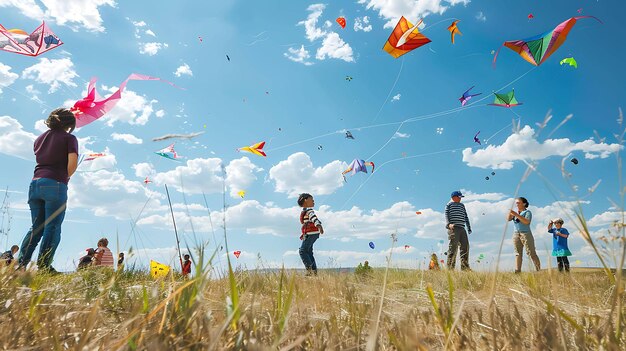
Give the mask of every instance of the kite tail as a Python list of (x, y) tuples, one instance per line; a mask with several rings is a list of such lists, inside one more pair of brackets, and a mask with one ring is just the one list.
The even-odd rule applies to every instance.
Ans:
[(497, 51), (495, 55), (494, 56), (494, 57), (492, 64), (494, 70), (496, 67), (496, 60), (501, 49), (504, 44), (497, 50)]
[(599, 23), (604, 24), (601, 20), (594, 16), (578, 16), (573, 18), (577, 20), (579, 19), (588, 18), (592, 18), (598, 21)]

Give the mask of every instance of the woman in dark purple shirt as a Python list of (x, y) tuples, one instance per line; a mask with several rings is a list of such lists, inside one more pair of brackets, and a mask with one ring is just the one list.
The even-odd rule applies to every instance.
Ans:
[(76, 122), (74, 114), (68, 109), (60, 108), (51, 112), (45, 123), (50, 129), (38, 137), (34, 143), (34, 151), (37, 163), (29, 190), (29, 197), (28, 202), (31, 212), (32, 226), (23, 240), (18, 260), (20, 268), (25, 268), (30, 261), (36, 246), (41, 242), (37, 263), (39, 270), (51, 273), (58, 273), (51, 265), (61, 236), (61, 226), (65, 214), (67, 198), (67, 183), (77, 168), (78, 144), (76, 137), (71, 134), (75, 128)]

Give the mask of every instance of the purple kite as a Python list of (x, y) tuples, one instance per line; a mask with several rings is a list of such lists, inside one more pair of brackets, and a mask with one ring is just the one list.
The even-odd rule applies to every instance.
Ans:
[(30, 56), (38, 56), (63, 44), (63, 43), (46, 25), (44, 21), (42, 24), (30, 34), (20, 29), (7, 29), (0, 24), (0, 50)]
[(129, 80), (160, 80), (176, 87), (173, 83), (168, 82), (159, 78), (133, 73), (124, 81), (120, 85), (118, 90), (110, 96), (104, 99), (97, 92), (95, 84), (98, 78), (92, 78), (88, 85), (87, 96), (75, 103), (71, 110), (76, 115), (76, 127), (80, 128), (98, 119), (113, 109), (121, 98), (126, 85)]
[(473, 94), (468, 93), (475, 87), (473, 86), (463, 93), (462, 97), (459, 98), (460, 103), (461, 101), (462, 106), (465, 106), (466, 104), (471, 98), (482, 94), (483, 93)]
[(345, 179), (345, 174), (351, 172), (353, 176), (354, 175), (359, 172), (369, 173), (367, 171), (366, 165), (367, 166), (371, 166), (372, 168), (372, 174), (374, 171), (374, 167), (375, 167), (373, 162), (365, 162), (364, 160), (358, 159), (354, 159), (350, 165), (346, 170), (342, 172), (343, 177), (344, 175), (344, 181)]
[(478, 131), (474, 137), (474, 142), (479, 143), (477, 144), (481, 145), (481, 143), (478, 137), (478, 136), (480, 133), (480, 131)]
[[(578, 19), (589, 18), (593, 18), (602, 23), (600, 20), (592, 16), (580, 16), (573, 17), (563, 22), (550, 31), (527, 39), (507, 41), (503, 43), (503, 45), (518, 53), (524, 59), (533, 65), (538, 66), (544, 62), (548, 58), (564, 43), (570, 31), (576, 23)], [(495, 55), (493, 61), (494, 67), (500, 48)]]

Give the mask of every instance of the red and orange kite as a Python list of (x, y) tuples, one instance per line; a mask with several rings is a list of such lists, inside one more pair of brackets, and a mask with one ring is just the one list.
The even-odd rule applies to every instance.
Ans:
[(431, 42), (431, 40), (420, 33), (418, 27), (422, 23), (421, 19), (415, 26), (405, 18), (402, 16), (382, 49), (395, 58), (397, 58), (419, 47)]

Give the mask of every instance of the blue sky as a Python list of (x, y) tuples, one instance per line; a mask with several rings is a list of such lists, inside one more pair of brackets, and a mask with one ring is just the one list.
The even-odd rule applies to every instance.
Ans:
[[(565, 226), (576, 232), (570, 217), (578, 195), (595, 236), (605, 234), (612, 220), (622, 217), (608, 199), (619, 202), (617, 168), (615, 159), (618, 110), (624, 103), (626, 72), (621, 66), (620, 16), (626, 8), (620, 1), (474, 1), (368, 0), (325, 3), (292, 1), (164, 2), (95, 0), (45, 2), (0, 0), (1, 23), (8, 28), (34, 29), (43, 18), (66, 44), (37, 58), (0, 52), (0, 161), (5, 165), (0, 187), (9, 189), (11, 225), (9, 235), (0, 237), (3, 246), (19, 243), (30, 225), (26, 193), (33, 169), (32, 140), (43, 131), (41, 122), (55, 106), (70, 106), (83, 96), (90, 77), (99, 77), (98, 90), (111, 93), (130, 73), (142, 73), (171, 81), (185, 90), (158, 82), (131, 81), (117, 107), (109, 115), (75, 132), (83, 152), (104, 152), (110, 155), (82, 167), (70, 183), (70, 201), (54, 266), (70, 270), (83, 251), (105, 235), (113, 242), (112, 249), (127, 251), (132, 247), (138, 264), (143, 265), (151, 258), (172, 263), (174, 238), (163, 184), (169, 184), (182, 242), (194, 246), (194, 236), (214, 248), (212, 227), (219, 242), (222, 236), (222, 165), (226, 166), (226, 222), (230, 251), (242, 250), (237, 264), (300, 267), (296, 193), (312, 192), (327, 233), (314, 246), (321, 266), (353, 266), (366, 259), (381, 266), (391, 246), (390, 233), (398, 231), (394, 265), (418, 268), (430, 251), (442, 252), (440, 240), (446, 240), (442, 210), (452, 190), (462, 189), (473, 226), (471, 253), (476, 269), (488, 269), (494, 260), (506, 225), (504, 218), (529, 162), (537, 169), (521, 184), (519, 193), (529, 199), (535, 216), (533, 230), (546, 266), (552, 239), (543, 229), (551, 217), (566, 217)], [(522, 39), (550, 30), (582, 9), (582, 15), (594, 15), (603, 21), (581, 19), (562, 47), (542, 65), (536, 68), (505, 47), (501, 50), (494, 70), (491, 55), (505, 40)], [(423, 17), (431, 43), (395, 60), (381, 49), (400, 14), (414, 22)], [(185, 158), (178, 163), (153, 154), (170, 143), (150, 141), (163, 134), (206, 132), (195, 139), (176, 141), (176, 151)], [(573, 234), (569, 245), (582, 266), (598, 264), (579, 234)], [(492, 90), (506, 92), (513, 88), (521, 105), (511, 110), (485, 105), (493, 101)], [(376, 173), (341, 177), (341, 172), (355, 157), (376, 163)], [(235, 151), (238, 147), (266, 140), (267, 158)], [(502, 257), (503, 267), (512, 267), (513, 251), (508, 227)], [(482, 93), (461, 110), (458, 97), (470, 86)], [(564, 180), (560, 161), (569, 154), (581, 160), (577, 166), (564, 162), (570, 177)], [(462, 33), (452, 45), (447, 27), (455, 18)], [(558, 65), (564, 57), (576, 57), (578, 68)], [(538, 126), (550, 110), (553, 117), (540, 133)], [(344, 15), (348, 25), (342, 30), (334, 21)], [(571, 113), (572, 117), (553, 133), (554, 128)], [(482, 253), (488, 258), (477, 264), (474, 257)], [(345, 139), (344, 130), (351, 131), (356, 140)], [(482, 146), (472, 142), (479, 130)], [(239, 190), (247, 191), (244, 200), (236, 194)], [(521, 125), (513, 133), (512, 119)], [(146, 176), (154, 182), (144, 186)]]

